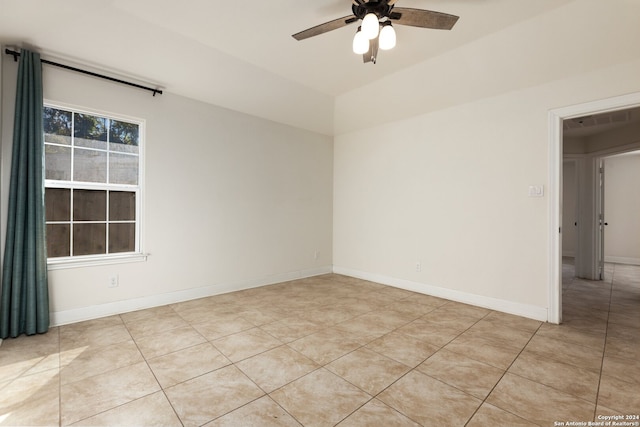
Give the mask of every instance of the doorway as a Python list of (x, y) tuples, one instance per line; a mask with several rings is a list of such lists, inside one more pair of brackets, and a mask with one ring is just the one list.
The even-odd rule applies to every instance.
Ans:
[[(550, 246), (548, 301), (548, 322), (558, 324), (562, 322), (562, 260), (563, 250), (562, 239), (563, 217), (563, 162), (566, 149), (573, 145), (573, 149), (577, 150), (575, 143), (564, 136), (572, 134), (571, 127), (583, 129), (581, 132), (589, 132), (585, 128), (593, 123), (598, 124), (599, 119), (608, 116), (610, 120), (620, 112), (640, 107), (640, 93), (627, 95), (549, 111), (550, 147), (550, 166), (549, 189), (550, 224), (549, 233)], [(595, 208), (596, 198), (595, 192), (596, 166), (599, 157), (640, 148), (639, 142), (613, 147), (599, 146), (600, 142), (594, 138), (587, 150), (599, 155), (587, 155), (585, 151), (574, 154), (586, 157), (578, 169), (582, 173), (581, 182), (590, 183), (589, 190), (582, 188), (580, 192), (580, 206), (577, 224), (577, 232), (580, 243), (576, 253), (576, 270), (595, 278), (597, 273), (596, 220), (597, 213)]]

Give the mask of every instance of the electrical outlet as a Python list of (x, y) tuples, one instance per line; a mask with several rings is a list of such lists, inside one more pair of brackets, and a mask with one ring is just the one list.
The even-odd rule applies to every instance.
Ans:
[(110, 288), (118, 287), (119, 285), (119, 279), (118, 274), (115, 274), (110, 276), (108, 286)]
[(416, 272), (421, 272), (422, 270), (421, 264), (420, 262), (416, 262), (415, 269), (416, 267)]
[(316, 250), (314, 253), (314, 260), (318, 260), (320, 253), (320, 251)]

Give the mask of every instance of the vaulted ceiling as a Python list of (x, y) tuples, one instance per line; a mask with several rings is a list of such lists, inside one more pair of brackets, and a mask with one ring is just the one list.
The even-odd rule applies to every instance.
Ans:
[(335, 98), (343, 95), (487, 36), (551, 11), (576, 0), (398, 0), (397, 6), (434, 10), (461, 16), (452, 31), (430, 30), (396, 25), (397, 48), (380, 53), (377, 64), (363, 64), (361, 57), (352, 53), (351, 44), (357, 23), (301, 42), (294, 40), (291, 35), (308, 27), (351, 14), (351, 2), (347, 0), (265, 0), (237, 1), (185, 0), (177, 1), (155, 0), (0, 0), (0, 43), (6, 46), (29, 47), (39, 50), (45, 57), (88, 66), (155, 84), (170, 92), (254, 115), (331, 135)]

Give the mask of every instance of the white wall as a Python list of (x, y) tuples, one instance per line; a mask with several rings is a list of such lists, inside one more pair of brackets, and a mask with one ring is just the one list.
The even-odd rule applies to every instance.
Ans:
[(624, 154), (605, 158), (605, 216), (607, 224), (605, 235), (605, 261), (640, 265), (640, 152), (636, 151), (628, 154)]
[[(50, 297), (54, 323), (62, 323), (253, 286), (331, 271), (332, 255), (332, 138), (253, 117), (167, 93), (160, 96), (45, 66), (44, 73), (44, 95), (47, 100), (138, 117), (146, 120), (144, 219), (144, 250), (151, 254), (145, 262), (49, 271)], [(5, 123), (11, 122), (17, 64), (4, 60), (3, 77), (3, 116)], [(2, 218), (6, 210), (11, 132), (5, 125), (2, 141)], [(107, 288), (108, 276), (119, 273), (119, 288)]]
[(578, 186), (577, 173), (577, 160), (563, 161), (563, 201), (562, 246), (562, 256), (575, 257), (576, 253), (577, 235), (577, 229), (576, 225), (577, 219)]
[[(581, 0), (466, 46), (382, 81), (337, 98), (335, 119), (341, 133), (334, 140), (334, 270), (395, 285), (544, 320), (548, 319), (550, 268), (550, 199), (527, 197), (529, 185), (548, 185), (550, 170), (548, 115), (552, 109), (640, 91), (640, 52), (628, 43), (640, 37), (637, 21), (639, 3), (615, 1), (619, 21), (609, 23), (610, 5), (590, 0)], [(396, 103), (400, 112), (372, 100), (381, 93), (404, 94)], [(429, 90), (436, 91), (435, 104), (448, 97), (442, 88), (451, 88), (454, 104), (433, 112)], [(468, 85), (486, 84), (465, 100), (461, 94)], [(353, 128), (357, 117), (361, 117), (367, 129)], [(467, 66), (465, 74), (442, 64)], [(490, 86), (492, 95), (478, 94)], [(416, 261), (421, 263), (422, 271), (416, 272)]]

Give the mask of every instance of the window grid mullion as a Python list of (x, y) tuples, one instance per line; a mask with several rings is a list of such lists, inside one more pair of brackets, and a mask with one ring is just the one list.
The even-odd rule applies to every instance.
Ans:
[[(75, 225), (84, 224), (105, 224), (106, 235), (104, 252), (94, 256), (119, 254), (110, 252), (111, 224), (131, 224), (135, 227), (134, 240), (126, 240), (115, 243), (117, 247), (123, 243), (133, 250), (126, 253), (140, 252), (141, 214), (141, 200), (140, 196), (142, 175), (142, 167), (141, 163), (144, 123), (130, 120), (125, 117), (112, 118), (98, 113), (81, 111), (61, 106), (52, 105), (47, 103), (44, 108), (52, 108), (71, 113), (70, 125), (70, 146), (71, 156), (69, 164), (70, 174), (68, 181), (54, 180), (45, 180), (45, 188), (61, 188), (68, 189), (70, 193), (69, 208), (69, 221), (47, 221), (47, 224), (69, 224), (69, 258), (76, 257), (77, 248), (74, 247)], [(111, 130), (114, 120), (122, 121), (135, 126), (137, 152), (117, 151), (118, 154), (137, 158), (137, 168), (138, 174), (137, 184), (111, 184), (110, 162), (112, 153), (117, 153), (111, 149)], [(105, 221), (78, 221), (74, 212), (75, 204), (76, 190), (104, 191), (106, 196), (105, 207)], [(78, 166), (76, 155), (77, 149), (106, 152), (106, 161), (105, 182), (96, 182), (76, 181), (76, 170)], [(92, 147), (81, 147), (77, 145), (76, 128), (78, 124), (77, 119), (79, 114), (92, 116), (106, 122), (106, 150)], [(135, 201), (134, 205), (135, 213), (134, 219), (111, 221), (110, 215), (111, 195), (113, 191), (134, 193)], [(69, 145), (56, 143), (52, 143), (49, 145), (69, 147)], [(95, 255), (78, 255), (79, 259), (91, 257)], [(87, 132), (87, 136), (91, 139), (92, 133)], [(68, 257), (55, 257), (63, 259)]]

